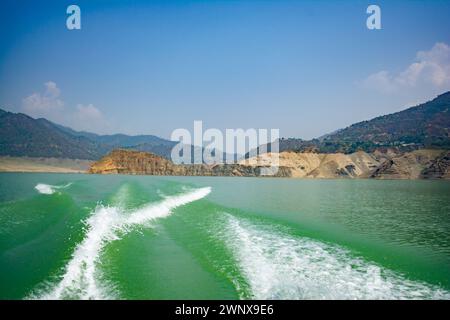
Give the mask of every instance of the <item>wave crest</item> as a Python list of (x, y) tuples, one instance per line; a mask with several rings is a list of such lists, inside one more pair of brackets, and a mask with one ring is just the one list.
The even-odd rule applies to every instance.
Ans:
[(175, 208), (203, 198), (211, 192), (211, 187), (205, 187), (187, 192), (180, 195), (172, 196), (168, 197), (156, 204), (151, 204), (130, 212), (126, 212), (119, 207), (110, 207), (99, 205), (93, 212), (86, 222), (87, 230), (86, 234), (82, 242), (76, 247), (71, 259), (66, 266), (64, 270), (64, 274), (58, 284), (52, 287), (48, 292), (32, 295), (31, 298), (46, 299), (110, 299), (115, 297), (113, 286), (101, 281), (101, 275), (97, 267), (100, 261), (100, 257), (103, 249), (106, 245), (112, 241), (117, 240), (124, 234), (130, 231), (132, 226), (142, 225), (154, 220), (168, 216)]
[(225, 241), (233, 253), (246, 280), (251, 290), (251, 298), (258, 299), (450, 299), (450, 293), (439, 288), (427, 284), (409, 280), (400, 275), (375, 264), (353, 256), (348, 250), (310, 239), (291, 236), (272, 227), (259, 226), (227, 214), (227, 227), (225, 231)]
[(36, 185), (35, 188), (39, 193), (49, 195), (53, 194), (59, 190), (62, 189), (68, 188), (72, 183), (67, 183), (69, 184), (59, 186), (57, 185), (53, 185), (41, 183), (40, 183)]

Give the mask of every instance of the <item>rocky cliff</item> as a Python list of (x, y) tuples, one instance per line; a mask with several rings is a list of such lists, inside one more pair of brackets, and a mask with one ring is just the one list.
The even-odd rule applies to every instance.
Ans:
[[(89, 170), (89, 173), (100, 174), (131, 174), (154, 175), (202, 176), (261, 176), (261, 169), (268, 166), (262, 165), (249, 166), (240, 164), (232, 164), (226, 165), (222, 164), (208, 165), (204, 164), (186, 165), (177, 165), (166, 159), (151, 153), (119, 149), (112, 152), (97, 162), (93, 163)], [(285, 177), (290, 176), (290, 171), (284, 168), (280, 168), (275, 176)]]
[(388, 179), (450, 179), (450, 152), (439, 150), (417, 150), (405, 153), (401, 153), (393, 149), (382, 151), (378, 150), (371, 154), (361, 151), (350, 154), (337, 153), (331, 154), (284, 152), (279, 154), (276, 161), (276, 154), (268, 153), (233, 164), (200, 165), (177, 165), (166, 159), (150, 153), (125, 150), (115, 150), (91, 166), (89, 172), (99, 174), (132, 174), (155, 175), (206, 176), (240, 176), (255, 177), (262, 176), (262, 172), (278, 161), (279, 169), (274, 176), (278, 177), (311, 178), (365, 178)]
[[(386, 149), (368, 153), (360, 151), (351, 154), (335, 153), (334, 154), (283, 152), (279, 153), (279, 165), (287, 169), (292, 177), (315, 178), (365, 178), (388, 179), (450, 179), (450, 152), (448, 151), (429, 149), (424, 149), (407, 152), (401, 152), (396, 149)], [(273, 155), (269, 153), (243, 161), (249, 165), (254, 165), (258, 163), (271, 163)]]

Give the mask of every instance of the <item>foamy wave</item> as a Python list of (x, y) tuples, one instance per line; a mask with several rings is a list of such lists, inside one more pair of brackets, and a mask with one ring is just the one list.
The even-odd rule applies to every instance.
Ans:
[(122, 209), (118, 207), (107, 207), (99, 205), (86, 222), (87, 228), (87, 232), (85, 238), (76, 248), (71, 259), (65, 268), (65, 272), (60, 282), (47, 293), (34, 295), (30, 298), (36, 297), (40, 299), (105, 299), (116, 298), (112, 287), (103, 281), (100, 273), (97, 267), (100, 261), (100, 257), (103, 249), (109, 242), (120, 239), (121, 236), (129, 231), (133, 226), (145, 224), (156, 219), (166, 217), (176, 208), (194, 201), (199, 200), (208, 195), (211, 191), (211, 187), (207, 187), (190, 191), (184, 194), (168, 197), (160, 202), (155, 204), (151, 204), (131, 212), (126, 212)]
[(430, 285), (408, 280), (396, 273), (384, 269), (377, 265), (352, 256), (350, 252), (344, 249), (307, 238), (297, 238), (280, 231), (276, 231), (273, 227), (258, 226), (242, 219), (227, 215), (227, 227), (224, 240), (235, 255), (241, 270), (251, 290), (251, 298), (258, 299), (450, 299), (450, 293)]
[(57, 190), (64, 189), (70, 186), (71, 184), (72, 183), (67, 183), (69, 184), (59, 186), (55, 185), (52, 185), (40, 183), (36, 185), (35, 188), (39, 193), (44, 194), (50, 195), (56, 192)]

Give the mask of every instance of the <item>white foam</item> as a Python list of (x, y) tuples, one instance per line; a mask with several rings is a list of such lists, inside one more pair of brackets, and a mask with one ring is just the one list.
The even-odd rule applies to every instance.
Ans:
[(259, 226), (227, 214), (227, 225), (224, 236), (224, 240), (235, 255), (241, 270), (251, 290), (250, 297), (241, 291), (242, 298), (267, 299), (450, 299), (450, 293), (446, 291), (427, 284), (409, 280), (398, 274), (354, 256), (344, 248), (334, 246), (310, 239), (292, 236), (268, 226)]
[(53, 194), (55, 191), (54, 187), (50, 185), (44, 184), (37, 184), (35, 187), (35, 188), (39, 193), (44, 194)]
[(56, 185), (52, 185), (41, 183), (40, 183), (36, 185), (35, 188), (39, 193), (44, 194), (50, 195), (54, 193), (58, 190), (60, 189), (64, 189), (70, 186), (72, 184), (70, 183), (60, 186)]
[(87, 228), (87, 232), (84, 239), (76, 248), (69, 263), (66, 266), (62, 278), (56, 286), (53, 286), (49, 292), (42, 294), (36, 294), (39, 299), (62, 299), (66, 298), (77, 299), (107, 299), (115, 297), (113, 289), (100, 278), (102, 278), (97, 267), (100, 262), (100, 256), (105, 245), (112, 241), (120, 239), (120, 236), (128, 232), (133, 226), (145, 224), (156, 219), (168, 216), (175, 208), (203, 198), (211, 192), (211, 187), (197, 189), (180, 195), (168, 197), (160, 202), (155, 204), (151, 204), (131, 212), (124, 212), (124, 210), (118, 207), (107, 207), (99, 205), (86, 222)]

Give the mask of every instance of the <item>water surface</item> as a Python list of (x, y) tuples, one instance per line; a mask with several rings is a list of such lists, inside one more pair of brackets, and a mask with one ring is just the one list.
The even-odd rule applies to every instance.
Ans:
[(70, 174), (26, 174), (2, 173), (0, 180), (0, 298), (87, 299), (390, 299), (449, 299), (450, 292), (450, 183), (445, 181), (312, 180), (261, 178), (114, 176)]

